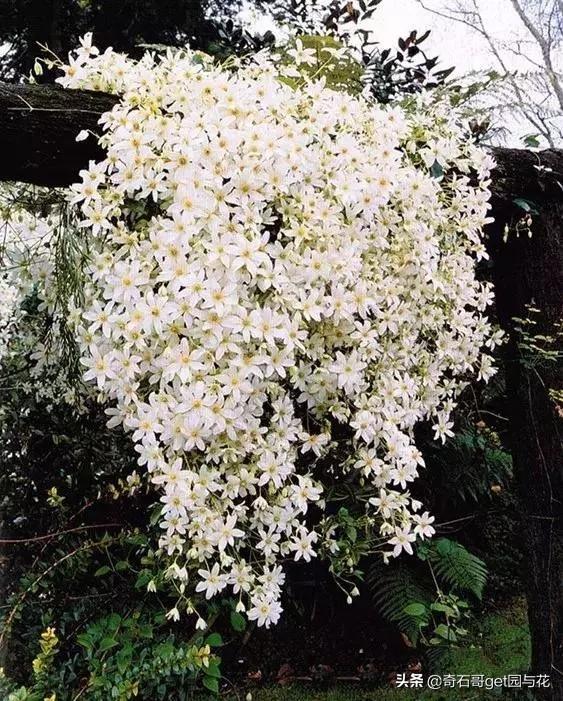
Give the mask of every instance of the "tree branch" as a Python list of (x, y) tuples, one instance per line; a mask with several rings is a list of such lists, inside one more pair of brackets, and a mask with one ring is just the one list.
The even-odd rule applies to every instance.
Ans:
[(519, 0), (510, 0), (513, 6), (520, 19), (529, 32), (534, 38), (540, 48), (549, 80), (560, 107), (563, 112), (563, 88), (555, 71), (553, 66), (551, 54), (551, 47), (547, 40), (536, 26), (531, 18), (525, 12)]
[[(503, 74), (502, 79), (506, 81), (513, 92), (516, 99), (514, 107), (546, 140), (551, 148), (555, 145), (552, 133), (553, 127), (547, 123), (537, 106), (529, 103), (525, 87), (520, 85), (520, 78), (516, 71), (510, 70), (501, 52), (507, 48), (493, 38), (486, 25), (479, 5), (476, 0), (465, 0), (454, 7), (446, 6), (446, 12), (432, 8), (426, 4), (424, 0), (417, 0), (422, 8), (435, 15), (462, 24), (478, 34), (484, 39), (488, 46), (490, 53), (502, 70)], [(511, 47), (510, 51), (534, 64), (526, 52), (519, 52)], [(547, 72), (545, 64), (537, 64), (542, 71)]]

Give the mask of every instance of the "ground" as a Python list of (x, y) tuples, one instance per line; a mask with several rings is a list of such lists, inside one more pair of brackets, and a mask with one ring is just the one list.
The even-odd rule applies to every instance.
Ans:
[[(487, 677), (498, 677), (511, 673), (525, 673), (529, 659), (530, 643), (524, 600), (516, 599), (496, 611), (484, 611), (474, 623), (472, 635), (462, 647), (456, 648), (441, 662), (439, 672), (456, 675), (469, 674), (481, 674)], [(389, 674), (386, 682), (344, 684), (338, 683), (325, 690), (303, 680), (284, 685), (268, 683), (262, 686), (252, 679), (236, 684), (233, 689), (225, 691), (224, 698), (230, 701), (250, 701), (249, 693), (252, 701), (456, 701), (461, 698), (474, 700), (498, 698), (508, 699), (534, 698), (530, 696), (510, 696), (508, 692), (481, 691), (477, 689), (439, 691), (435, 692), (415, 689), (394, 689), (391, 684), (394, 674)]]

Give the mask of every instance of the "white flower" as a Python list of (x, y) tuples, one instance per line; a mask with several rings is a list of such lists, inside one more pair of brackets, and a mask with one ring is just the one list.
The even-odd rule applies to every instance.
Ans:
[(440, 416), (437, 423), (433, 427), (434, 433), (434, 437), (436, 440), (440, 439), (442, 443), (445, 443), (447, 437), (452, 437), (454, 434), (452, 430), (453, 422), (447, 420), (442, 416)]
[(177, 607), (173, 607), (173, 608), (169, 610), (166, 614), (166, 617), (168, 620), (177, 621), (180, 619), (180, 615), (179, 611)]
[(293, 537), (292, 543), (290, 545), (290, 549), (295, 551), (294, 559), (297, 561), (301, 558), (308, 562), (310, 561), (312, 557), (316, 557), (316, 553), (313, 548), (313, 544), (318, 539), (318, 535), (313, 531), (308, 533), (303, 527), (299, 534)]
[(296, 41), (296, 45), (294, 49), (291, 49), (286, 52), (292, 57), (297, 65), (301, 64), (312, 65), (316, 62), (316, 51), (313, 49), (308, 49), (304, 48), (301, 39), (298, 38)]
[(323, 447), (327, 445), (330, 441), (330, 434), (324, 433), (312, 435), (305, 432), (300, 435), (303, 441), (300, 452), (305, 453), (311, 450), (318, 456), (323, 455)]
[(389, 539), (389, 544), (394, 545), (393, 554), (394, 557), (398, 557), (403, 549), (409, 554), (413, 554), (413, 551), (411, 543), (415, 541), (416, 535), (410, 532), (410, 527), (406, 527), (404, 528), (396, 528), (395, 532), (395, 536)]
[(273, 622), (274, 625), (278, 621), (282, 611), (282, 606), (276, 601), (262, 596), (253, 598), (252, 601), (253, 606), (248, 610), (247, 615), (250, 620), (256, 620), (259, 626), (264, 626), (268, 629)]
[(272, 526), (267, 532), (261, 528), (259, 532), (260, 539), (256, 546), (256, 548), (264, 553), (264, 556), (269, 557), (279, 551), (279, 542), (281, 538), (281, 534), (275, 532), (274, 528)]
[(236, 520), (236, 515), (230, 514), (224, 522), (217, 527), (217, 546), (221, 552), (229, 545), (233, 546), (234, 544), (235, 538), (243, 538), (245, 534), (241, 529), (235, 528)]
[(219, 564), (216, 562), (211, 571), (202, 569), (198, 570), (198, 574), (202, 580), (196, 585), (196, 592), (205, 592), (205, 598), (209, 599), (227, 586), (227, 574), (220, 574)]
[(415, 524), (414, 533), (422, 538), (428, 538), (434, 536), (435, 530), (431, 524), (435, 522), (435, 517), (431, 516), (427, 511), (420, 515), (416, 514), (413, 515), (413, 521)]

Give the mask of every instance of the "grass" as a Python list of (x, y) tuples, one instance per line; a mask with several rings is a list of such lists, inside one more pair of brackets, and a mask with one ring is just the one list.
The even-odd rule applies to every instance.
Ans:
[(487, 676), (501, 676), (505, 674), (520, 672), (526, 668), (529, 662), (530, 652), (530, 643), (525, 604), (524, 600), (517, 600), (499, 612), (488, 616), (477, 623), (477, 634), (473, 636), (472, 642), (469, 647), (461, 648), (452, 652), (447, 671), (457, 674), (483, 674)]
[[(500, 677), (506, 674), (524, 672), (529, 662), (530, 642), (524, 601), (517, 600), (497, 613), (490, 614), (475, 623), (474, 634), (465, 646), (452, 650), (440, 664), (440, 673), (458, 675), (482, 674), (486, 677)], [(304, 684), (284, 686), (271, 686), (240, 690), (236, 693), (225, 696), (230, 701), (245, 701), (249, 692), (253, 701), (456, 701), (460, 699), (475, 700), (499, 698), (534, 698), (531, 696), (509, 696), (505, 690), (489, 691), (475, 688), (465, 689), (458, 688), (441, 691), (432, 691), (425, 689), (397, 689), (381, 687), (369, 689), (358, 686), (339, 686), (322, 692)]]

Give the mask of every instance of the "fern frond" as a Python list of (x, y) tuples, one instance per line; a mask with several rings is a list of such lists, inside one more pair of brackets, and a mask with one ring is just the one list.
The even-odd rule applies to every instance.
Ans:
[(382, 616), (387, 620), (397, 625), (399, 629), (407, 635), (412, 642), (416, 644), (419, 632), (418, 624), (420, 619), (405, 612), (405, 608), (414, 602), (430, 605), (433, 600), (434, 596), (430, 589), (426, 587), (420, 576), (412, 566), (407, 566), (403, 561), (388, 565), (378, 562), (373, 564), (368, 573), (367, 580), (374, 602)]
[(428, 552), (428, 558), (438, 579), (443, 581), (455, 589), (472, 592), (477, 598), (481, 599), (483, 590), (487, 577), (487, 567), (481, 559), (471, 553), (462, 545), (446, 538), (440, 538), (433, 542)]

